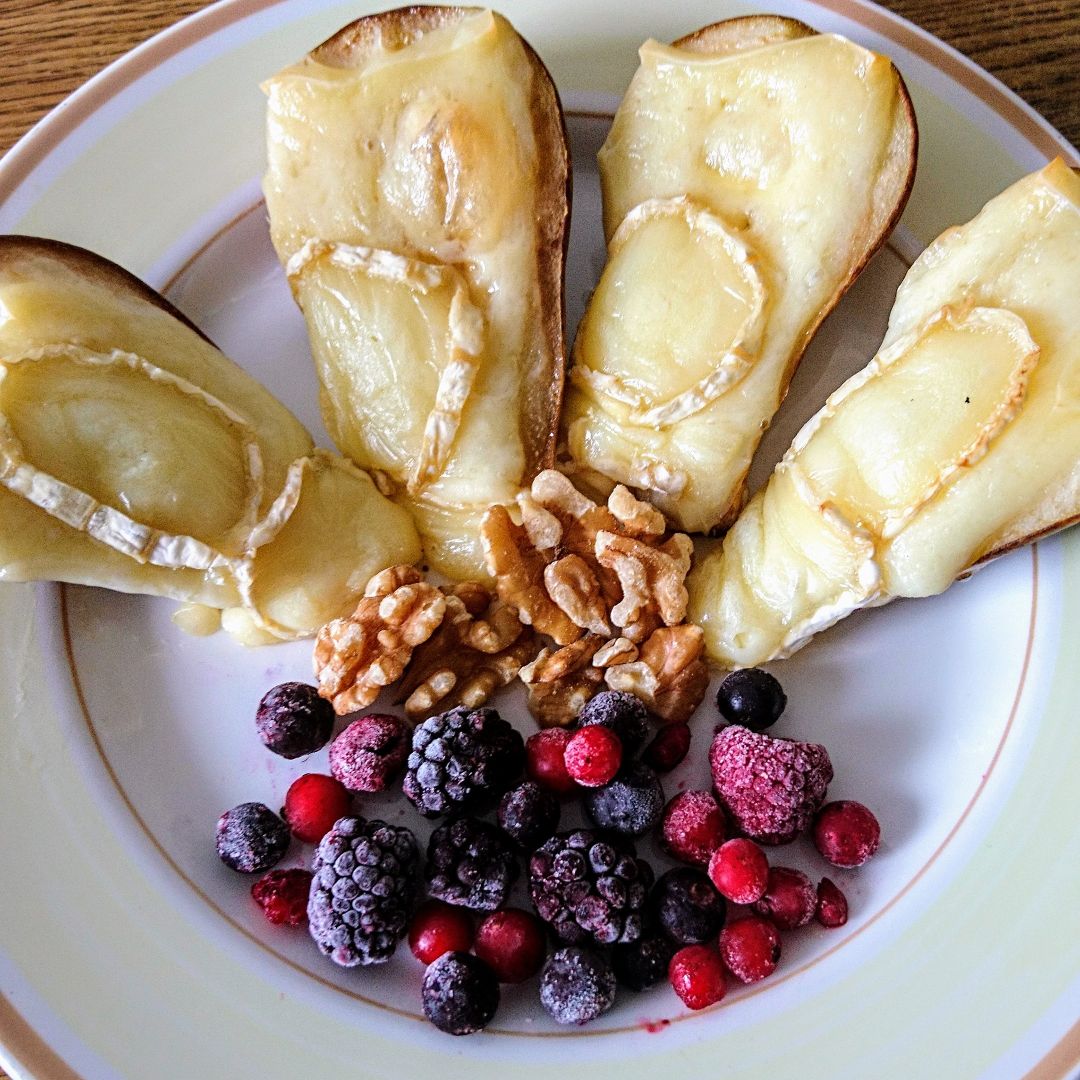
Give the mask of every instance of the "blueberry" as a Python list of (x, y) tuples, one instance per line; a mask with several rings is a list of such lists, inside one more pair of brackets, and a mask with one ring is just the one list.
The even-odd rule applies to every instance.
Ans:
[(287, 682), (274, 687), (261, 700), (256, 713), (256, 728), (262, 742), (271, 751), (283, 757), (291, 759), (314, 753), (325, 745), (331, 736), (335, 715), (331, 704), (319, 696), (315, 687), (300, 682)]
[(603, 726), (613, 731), (620, 738), (626, 758), (636, 754), (644, 745), (650, 733), (649, 714), (641, 700), (632, 694), (619, 691), (603, 691), (596, 695), (585, 704), (578, 717), (578, 728), (596, 725)]
[(222, 862), (240, 873), (259, 873), (271, 869), (284, 855), (290, 843), (289, 827), (263, 803), (249, 802), (237, 806), (223, 814), (217, 823), (216, 834), (216, 850)]
[(746, 727), (754, 731), (761, 731), (773, 725), (781, 715), (787, 703), (786, 696), (777, 678), (759, 668), (748, 668), (732, 672), (722, 682), (717, 693), (717, 707), (723, 717), (731, 723)]
[(422, 1007), (427, 1019), (442, 1031), (454, 1035), (467, 1035), (483, 1029), (493, 1018), (498, 1007), (500, 996), (498, 981), (492, 969), (477, 957), (465, 952), (447, 952), (434, 961), (425, 972), (422, 989)]
[(595, 1019), (609, 1009), (615, 1001), (616, 979), (609, 963), (597, 954), (579, 947), (565, 947), (554, 952), (547, 962), (541, 975), (540, 998), (542, 1005), (558, 1023), (581, 1025)]
[(723, 925), (726, 912), (726, 902), (703, 871), (688, 866), (667, 871), (657, 882), (650, 898), (650, 912), (670, 938), (680, 945), (700, 944), (717, 936)]
[(655, 771), (640, 763), (632, 763), (604, 787), (588, 790), (583, 797), (586, 813), (598, 827), (631, 836), (642, 836), (660, 821), (665, 802), (663, 790)]
[(612, 965), (617, 981), (635, 991), (642, 991), (665, 980), (670, 962), (678, 947), (664, 933), (653, 933), (644, 936), (635, 942), (616, 945), (612, 951)]

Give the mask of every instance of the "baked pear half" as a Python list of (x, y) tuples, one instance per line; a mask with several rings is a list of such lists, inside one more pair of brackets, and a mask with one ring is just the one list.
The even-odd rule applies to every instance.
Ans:
[[(58, 580), (163, 596), (225, 612), (225, 625), (246, 644), (313, 635), (324, 622), (351, 609), (370, 576), (386, 566), (419, 558), (419, 539), (406, 513), (380, 494), (370, 478), (345, 459), (315, 449), (307, 432), (283, 405), (222, 353), (160, 295), (113, 263), (80, 248), (32, 237), (0, 236), (0, 581)], [(213, 630), (219, 621), (188, 609), (185, 624)]]
[(799, 433), (767, 484), (749, 503), (718, 550), (701, 560), (689, 582), (691, 618), (703, 626), (710, 658), (724, 667), (752, 666), (791, 654), (815, 634), (857, 609), (893, 599), (937, 594), (974, 566), (1080, 519), (1080, 177), (1057, 160), (1005, 190), (966, 225), (946, 231), (914, 263), (900, 287), (881, 349), (865, 368), (842, 385)]
[(414, 515), (430, 565), (456, 579), (487, 577), (478, 533), (480, 517), (492, 504), (511, 504), (522, 485), (553, 461), (565, 361), (562, 291), (569, 208), (569, 158), (559, 98), (546, 68), (505, 18), (484, 9), (452, 7), (410, 7), (362, 18), (268, 81), (268, 168), (264, 185), (273, 242), (307, 322), (327, 428), (340, 450), (375, 475), (381, 487)]
[(918, 131), (903, 80), (889, 60), (835, 34), (822, 35), (791, 19), (760, 15), (717, 23), (669, 45), (648, 40), (640, 49), (640, 63), (599, 155), (608, 261), (578, 331), (564, 414), (565, 446), (575, 472), (599, 487), (622, 482), (653, 502), (677, 529), (695, 532), (719, 531), (731, 523), (745, 499), (745, 480), (752, 457), (816, 328), (885, 240), (906, 204), (915, 170)]

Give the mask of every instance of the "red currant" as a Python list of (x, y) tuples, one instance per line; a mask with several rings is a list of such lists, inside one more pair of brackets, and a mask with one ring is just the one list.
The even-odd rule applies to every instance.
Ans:
[(669, 979), (675, 992), (687, 1007), (693, 1010), (703, 1009), (721, 1000), (726, 992), (726, 983), (723, 963), (718, 949), (714, 946), (697, 944), (684, 947), (674, 954), (669, 966)]
[(736, 903), (749, 904), (759, 901), (765, 893), (768, 881), (769, 867), (766, 855), (758, 845), (751, 840), (743, 838), (735, 838), (724, 843), (713, 852), (708, 865), (709, 876), (718, 891), (726, 898)]
[(848, 906), (846, 896), (828, 877), (822, 879), (818, 886), (815, 914), (818, 922), (824, 927), (833, 928), (844, 925), (848, 917)]
[(827, 861), (838, 867), (851, 868), (862, 865), (877, 851), (880, 841), (880, 826), (872, 812), (862, 804), (848, 799), (829, 803), (820, 810), (813, 824), (813, 839), (818, 850)]
[(472, 920), (467, 910), (435, 900), (431, 900), (422, 905), (414, 916), (409, 929), (408, 939), (410, 948), (416, 958), (425, 964), (430, 964), (447, 952), (468, 952), (474, 939)]
[(723, 929), (719, 938), (719, 948), (725, 966), (741, 982), (749, 984), (765, 978), (775, 970), (781, 954), (780, 936), (775, 925), (762, 915), (752, 914), (733, 920)]
[(282, 816), (295, 837), (307, 843), (318, 843), (340, 817), (348, 816), (351, 809), (351, 795), (342, 783), (333, 777), (322, 774), (309, 773), (301, 776), (291, 784), (286, 795)]
[(706, 791), (692, 790), (679, 793), (665, 806), (661, 824), (661, 844), (668, 853), (683, 862), (704, 867), (708, 865), (711, 853), (723, 843), (726, 829), (726, 819), (723, 811), (710, 793)]
[(777, 927), (783, 930), (790, 930), (806, 925), (814, 916), (817, 900), (816, 890), (808, 877), (800, 871), (785, 867), (774, 867), (769, 870), (767, 887), (764, 895), (755, 905), (755, 909), (761, 914), (770, 918)]
[(610, 729), (599, 725), (592, 725), (574, 732), (564, 750), (564, 759), (567, 773), (580, 785), (586, 787), (603, 787), (617, 775), (622, 759), (622, 745), (617, 735)]
[(501, 983), (519, 983), (537, 973), (545, 960), (547, 948), (546, 936), (542, 925), (536, 917), (521, 909), (510, 908), (494, 912), (483, 919), (477, 931), (475, 942), (475, 952), (494, 972)]
[(691, 740), (691, 731), (687, 723), (671, 723), (662, 727), (642, 754), (642, 760), (659, 774), (669, 772), (685, 759), (689, 751)]
[(562, 728), (551, 728), (534, 733), (526, 742), (526, 769), (528, 776), (542, 787), (560, 794), (567, 794), (577, 789), (577, 785), (567, 771), (564, 756), (567, 745), (571, 737), (571, 732)]

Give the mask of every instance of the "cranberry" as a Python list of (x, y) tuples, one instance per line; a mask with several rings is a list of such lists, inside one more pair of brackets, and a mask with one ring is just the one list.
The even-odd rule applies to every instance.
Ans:
[(564, 752), (566, 771), (580, 785), (586, 787), (601, 787), (612, 781), (618, 772), (622, 759), (622, 745), (617, 735), (610, 729), (599, 725), (593, 725), (579, 730), (571, 735)]
[(323, 774), (309, 773), (301, 776), (291, 784), (286, 795), (282, 815), (294, 836), (307, 843), (318, 843), (339, 818), (347, 816), (351, 808), (351, 797), (344, 785), (334, 778)]
[(772, 920), (777, 927), (783, 930), (791, 930), (807, 924), (814, 916), (817, 900), (816, 890), (808, 877), (800, 871), (785, 867), (774, 867), (769, 870), (767, 887), (764, 895), (755, 905), (755, 909)]
[(719, 948), (725, 966), (741, 982), (749, 984), (765, 978), (775, 970), (781, 954), (780, 936), (775, 925), (762, 915), (750, 914), (729, 923), (722, 931), (719, 938)]
[(307, 905), (313, 873), (303, 869), (273, 870), (252, 884), (251, 894), (269, 922), (277, 925), (300, 926), (307, 924)]
[(541, 923), (535, 916), (517, 908), (507, 908), (490, 914), (480, 923), (475, 940), (475, 952), (494, 972), (501, 983), (520, 983), (540, 970), (546, 956), (546, 937)]
[(708, 865), (711, 853), (723, 843), (726, 829), (726, 817), (713, 797), (708, 791), (690, 790), (676, 795), (665, 807), (661, 823), (661, 843), (664, 849), (675, 858), (687, 863), (704, 867)]
[(669, 979), (675, 992), (687, 1007), (693, 1010), (703, 1009), (719, 1001), (724, 997), (726, 986), (723, 963), (719, 952), (713, 945), (688, 945), (676, 952), (669, 965)]
[(862, 804), (848, 799), (826, 804), (819, 812), (814, 822), (813, 837), (815, 845), (823, 857), (835, 866), (846, 868), (861, 866), (877, 851), (880, 841), (880, 826), (872, 812)]
[(817, 920), (822, 926), (829, 928), (839, 927), (847, 923), (848, 913), (848, 907), (847, 900), (843, 892), (829, 878), (825, 877), (820, 882), (817, 889), (817, 897), (815, 913)]
[(386, 714), (367, 714), (353, 721), (336, 736), (329, 748), (329, 764), (331, 774), (351, 791), (375, 793), (386, 790), (390, 782), (404, 767), (411, 747), (411, 731), (407, 723), (399, 717)]
[(567, 770), (564, 756), (566, 747), (571, 737), (571, 732), (561, 728), (552, 728), (537, 732), (526, 741), (526, 769), (528, 776), (542, 787), (560, 794), (567, 794), (575, 790), (577, 786)]
[(669, 772), (685, 759), (689, 751), (691, 739), (691, 731), (687, 723), (672, 723), (662, 727), (643, 753), (642, 760), (660, 774)]
[(422, 905), (415, 914), (410, 925), (408, 936), (410, 948), (416, 958), (425, 964), (430, 964), (447, 952), (467, 952), (473, 944), (473, 927), (471, 917), (466, 909), (435, 900), (431, 900)]
[(765, 893), (769, 875), (769, 867), (766, 855), (758, 845), (751, 840), (743, 838), (735, 838), (723, 844), (713, 852), (708, 865), (708, 873), (717, 890), (727, 899), (740, 904), (750, 904), (760, 900)]

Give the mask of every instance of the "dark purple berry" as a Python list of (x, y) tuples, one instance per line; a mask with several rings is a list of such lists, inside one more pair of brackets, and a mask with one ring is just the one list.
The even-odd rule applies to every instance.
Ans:
[(726, 912), (726, 902), (703, 871), (689, 867), (681, 867), (666, 872), (657, 882), (650, 899), (650, 907), (661, 928), (679, 945), (699, 944), (714, 938), (723, 926)]
[(602, 726), (611, 730), (618, 736), (623, 747), (625, 760), (637, 753), (644, 745), (650, 733), (649, 714), (643, 702), (633, 694), (611, 690), (600, 692), (587, 702), (580, 712), (577, 720), (579, 728), (594, 725)]
[(286, 682), (273, 688), (264, 695), (257, 709), (256, 726), (260, 739), (269, 750), (283, 757), (291, 759), (314, 753), (325, 745), (331, 736), (335, 715), (331, 704), (319, 696), (315, 687), (300, 682)]
[(498, 980), (489, 966), (475, 956), (465, 952), (447, 952), (430, 964), (425, 973), (422, 988), (422, 1004), (424, 1013), (429, 1021), (442, 1031), (452, 1035), (467, 1035), (482, 1030), (493, 1018), (499, 1005), (500, 993)]
[(216, 847), (218, 855), (227, 866), (241, 873), (259, 873), (269, 870), (283, 857), (289, 845), (290, 833), (288, 826), (263, 803), (250, 802), (241, 804), (224, 813), (218, 821), (216, 831)]
[(429, 896), (447, 903), (480, 911), (493, 911), (505, 905), (511, 886), (520, 874), (520, 867), (513, 843), (504, 831), (492, 824), (475, 818), (458, 818), (432, 831), (428, 847), (425, 877)]
[(678, 947), (664, 933), (651, 933), (632, 943), (617, 945), (612, 950), (612, 966), (618, 982), (635, 991), (642, 991), (665, 980), (667, 976), (670, 962)]
[(636, 761), (624, 769), (608, 785), (586, 792), (583, 800), (586, 813), (599, 828), (631, 836), (642, 836), (660, 821), (665, 803), (665, 797), (659, 778), (648, 766)]
[(786, 706), (786, 696), (777, 678), (759, 668), (748, 668), (734, 671), (723, 680), (717, 692), (717, 707), (722, 715), (728, 722), (760, 731), (772, 726), (778, 719)]
[(578, 947), (567, 947), (558, 950), (549, 958), (540, 977), (540, 999), (543, 1006), (556, 1022), (567, 1025), (582, 1025), (595, 1019), (612, 1007), (616, 992), (616, 978), (608, 962), (594, 952)]
[(529, 853), (555, 833), (558, 827), (560, 815), (560, 803), (555, 794), (542, 788), (533, 781), (526, 781), (503, 795), (498, 808), (499, 825)]

